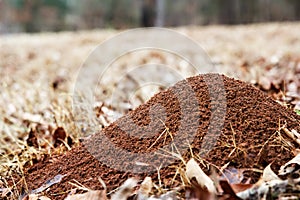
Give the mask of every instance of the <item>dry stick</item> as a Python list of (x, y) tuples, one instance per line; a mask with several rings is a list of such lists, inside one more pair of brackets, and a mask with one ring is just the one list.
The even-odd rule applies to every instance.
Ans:
[(276, 136), (277, 133), (279, 136), (280, 137), (282, 137), (280, 133), (280, 130), (286, 125), (285, 123), (282, 127), (281, 122), (279, 118), (278, 126), (278, 130), (274, 131), (276, 132), (272, 134), (264, 143), (259, 151), (257, 155), (257, 157), (261, 156), (261, 154), (264, 148), (271, 140), (274, 136)]
[(98, 177), (98, 179), (105, 191), (107, 191), (107, 187), (105, 183), (101, 177)]
[[(13, 182), (13, 186), (12, 187), (8, 187), (8, 183), (6, 183), (6, 184), (8, 188), (13, 188), (13, 187), (17, 189), (17, 186), (18, 184), (22, 182), (23, 178), (22, 176), (22, 179), (21, 179), (16, 183), (12, 175), (11, 178)], [(20, 195), (21, 195), (18, 190), (16, 190), (16, 194), (18, 198)], [(26, 179), (25, 182), (26, 184)], [(12, 191), (11, 189), (9, 190)]]
[(279, 134), (280, 140), (280, 141), (284, 143), (284, 145), (288, 145), (286, 146), (293, 148), (294, 146), (290, 143), (292, 142), (287, 141), (282, 135), (280, 132), (282, 129), (286, 127), (287, 123), (285, 120), (283, 125), (281, 125), (281, 121), (279, 118), (279, 122), (278, 126), (279, 126), (277, 133)]
[(290, 131), (285, 127), (282, 128), (282, 129), (286, 134), (288, 137), (289, 137), (298, 144), (300, 145), (300, 139), (295, 136), (295, 134)]
[[(185, 166), (186, 164), (186, 163), (181, 154), (180, 153), (180, 152), (176, 146), (176, 144), (172, 144), (173, 147), (174, 145), (174, 149), (178, 152), (176, 153), (172, 151), (172, 152), (167, 151), (163, 149), (160, 149), (163, 151), (168, 154), (170, 154), (171, 155), (167, 155), (160, 153), (156, 153), (159, 155), (161, 155), (167, 157), (176, 158), (180, 160), (181, 160), (181, 161)], [(185, 173), (182, 173), (182, 171), (181, 167), (177, 167), (179, 168), (176, 168), (176, 172), (173, 178), (172, 177), (172, 182), (174, 182), (176, 178), (176, 176), (179, 174), (182, 182), (185, 186), (184, 178), (186, 178), (181, 176)], [(166, 132), (165, 131), (169, 134), (173, 142), (173, 137), (171, 133), (169, 132), (168, 127), (165, 126), (165, 130), (162, 132)], [(161, 179), (160, 178), (159, 169), (158, 171), (159, 179)], [(190, 145), (189, 146), (191, 151), (193, 150), (191, 148)], [(160, 180), (159, 181), (161, 182)]]
[(262, 151), (263, 151), (265, 146), (272, 140), (270, 139), (274, 137), (272, 136), (274, 136), (278, 133), (280, 132), (277, 131), (271, 135), (264, 143), (260, 149), (257, 155), (257, 157), (261, 156)]
[(24, 173), (23, 168), (20, 162), (19, 158), (18, 156), (17, 162), (19, 166), (20, 172), (21, 170), (22, 178), (24, 181), (24, 183), (26, 191), (28, 191), (28, 187)]
[[(246, 154), (245, 148), (244, 150), (243, 148), (238, 146), (237, 144), (236, 137), (235, 137), (237, 134), (233, 128), (232, 125), (232, 123), (230, 123), (230, 126), (233, 133), (232, 138), (233, 142), (233, 146), (234, 148), (230, 153), (228, 156), (230, 157), (236, 150), (236, 154), (237, 156), (239, 152), (242, 152), (245, 156)], [(240, 138), (238, 142), (240, 142), (241, 138)], [(247, 120), (246, 122), (248, 123)]]
[(158, 177), (159, 184), (159, 188), (162, 188), (162, 183), (160, 174), (160, 170), (162, 166), (161, 164), (157, 169)]
[(62, 142), (66, 147), (68, 150), (69, 152), (71, 149), (71, 148), (66, 141), (59, 138), (58, 140)]
[[(179, 174), (180, 176), (180, 169), (178, 169), (181, 167), (176, 168), (176, 171), (172, 179), (171, 183), (173, 184), (175, 182), (176, 178), (178, 175)], [(180, 178), (182, 179), (181, 176)]]
[[(158, 141), (162, 136), (163, 134), (167, 133), (169, 134), (173, 142), (173, 137), (171, 133), (170, 134), (169, 129), (162, 120), (160, 120), (163, 124), (165, 128), (164, 130), (158, 137), (155, 141), (148, 149), (148, 150), (152, 148)], [(166, 134), (164, 140), (163, 144), (165, 144), (166, 138), (167, 138), (167, 134)]]
[(230, 123), (230, 126), (233, 134), (232, 137), (233, 144), (234, 148), (230, 153), (228, 156), (230, 157), (237, 149), (238, 148), (236, 144), (235, 137), (236, 133), (233, 128), (232, 125), (232, 123)]
[(70, 185), (74, 186), (78, 189), (85, 191), (90, 191), (90, 189), (86, 187), (77, 181), (78, 180), (73, 179), (74, 182), (75, 182), (77, 183), (68, 182)]
[(152, 148), (157, 142), (161, 137), (167, 130), (165, 129), (158, 137), (154, 142), (148, 149), (148, 150)]

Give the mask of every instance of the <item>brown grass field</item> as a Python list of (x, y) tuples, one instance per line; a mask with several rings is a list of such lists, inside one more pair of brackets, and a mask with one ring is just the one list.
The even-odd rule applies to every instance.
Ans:
[[(17, 198), (22, 192), (14, 187), (20, 183), (13, 177), (22, 177), (24, 170), (45, 157), (62, 154), (70, 149), (79, 145), (79, 139), (86, 136), (82, 133), (82, 129), (77, 126), (72, 108), (73, 87), (80, 68), (96, 46), (119, 32), (115, 30), (93, 30), (89, 31), (29, 34), (0, 35), (0, 157), (0, 186), (2, 194), (0, 198), (4, 198), (4, 188), (9, 188), (13, 190), (12, 199)], [(300, 23), (271, 23), (265, 24), (230, 26), (182, 27), (173, 29), (195, 40), (205, 50), (220, 73), (252, 84), (265, 92), (286, 108), (300, 115)], [(121, 72), (113, 71), (105, 77), (106, 83), (100, 90), (107, 93), (98, 97), (98, 102), (106, 108), (104, 112), (101, 112), (100, 129), (114, 121), (108, 115), (112, 112), (121, 116), (128, 112), (127, 108), (108, 103), (107, 99), (114, 89)], [(185, 73), (185, 69), (178, 60), (169, 58), (167, 54), (150, 51), (141, 51), (117, 61), (116, 65), (122, 65), (124, 70), (131, 65), (160, 60), (165, 64), (176, 67)], [(146, 93), (137, 93), (128, 107), (135, 107), (149, 99), (152, 94)], [(60, 126), (65, 133), (64, 142), (59, 141), (59, 136), (53, 136)], [(118, 102), (128, 103), (120, 90)], [(37, 143), (31, 141), (33, 137), (37, 137)]]

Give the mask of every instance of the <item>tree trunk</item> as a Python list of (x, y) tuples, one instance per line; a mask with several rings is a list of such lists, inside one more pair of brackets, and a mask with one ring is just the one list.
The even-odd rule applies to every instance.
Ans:
[(164, 25), (165, 9), (165, 0), (156, 0), (156, 15), (155, 26), (159, 27), (163, 27)]

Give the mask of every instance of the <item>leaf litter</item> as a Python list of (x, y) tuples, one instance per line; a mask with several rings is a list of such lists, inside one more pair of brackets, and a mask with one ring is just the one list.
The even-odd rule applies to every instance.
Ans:
[[(63, 42), (59, 44), (55, 43), (57, 35), (42, 34), (35, 37), (24, 35), (17, 36), (13, 39), (5, 38), (0, 42), (2, 47), (0, 51), (1, 59), (0, 64), (2, 68), (0, 73), (3, 78), (0, 86), (1, 92), (0, 104), (8, 106), (1, 108), (0, 129), (2, 135), (1, 140), (0, 158), (1, 164), (0, 168), (1, 174), (1, 194), (12, 194), (11, 189), (4, 182), (3, 178), (15, 173), (22, 174), (22, 167), (34, 164), (38, 160), (42, 160), (49, 155), (60, 154), (68, 150), (68, 146), (77, 145), (79, 137), (84, 133), (73, 124), (70, 110), (70, 97), (67, 92), (72, 79), (69, 75), (74, 71), (71, 66), (79, 66), (88, 53), (95, 45), (111, 35), (112, 31), (81, 32), (77, 34), (69, 33), (62, 33)], [(219, 68), (223, 68), (225, 74), (233, 76), (252, 83), (270, 95), (280, 103), (299, 112), (300, 108), (299, 97), (299, 41), (296, 29), (300, 29), (297, 23), (289, 24), (271, 24), (244, 26), (238, 26), (231, 28), (214, 26), (206, 28), (190, 27), (177, 29), (201, 42)], [(124, 104), (124, 108), (119, 110), (108, 104), (104, 97), (98, 101), (104, 105), (104, 113), (100, 114), (103, 126), (108, 126), (114, 119), (110, 117), (112, 112), (122, 114), (132, 107)], [(62, 127), (73, 142), (68, 143), (67, 138), (63, 137), (56, 140), (52, 133)], [(283, 129), (287, 135), (299, 144), (297, 131), (292, 129)], [(263, 41), (267, 41), (275, 35), (277, 49), (272, 45), (266, 45)], [(291, 172), (297, 168), (297, 163), (289, 163), (284, 169)], [(143, 53), (141, 57), (156, 58), (157, 54), (151, 54)], [(70, 44), (74, 45), (69, 52), (63, 49)], [(45, 66), (45, 71), (40, 70), (39, 66)], [(109, 83), (103, 90), (110, 90)], [(15, 45), (14, 39), (17, 39), (20, 45)], [(166, 55), (158, 55), (163, 61)], [(60, 142), (54, 146), (55, 142), (65, 140), (65, 142)], [(114, 81), (112, 77), (110, 81), (112, 86)], [(53, 87), (53, 91), (49, 89), (49, 85)], [(24, 142), (28, 138), (29, 145)], [(232, 34), (236, 37), (226, 37)], [(132, 61), (126, 60), (127, 65)], [(138, 58), (132, 62), (139, 62)], [(255, 33), (259, 30), (260, 34)], [(91, 41), (86, 43), (85, 40)]]
[[(200, 94), (199, 98), (203, 98), (200, 107), (207, 105), (205, 91), (202, 86), (205, 77), (213, 82), (215, 77), (222, 77), (227, 90), (227, 117), (224, 126), (223, 133), (220, 137), (216, 146), (210, 151), (208, 156), (204, 158), (199, 157), (200, 147), (204, 131), (207, 124), (203, 123), (192, 143), (188, 145), (192, 153), (186, 154), (179, 152), (168, 152), (179, 160), (172, 164), (173, 168), (159, 168), (159, 173), (150, 174), (155, 186), (154, 199), (169, 191), (175, 191), (176, 198), (182, 198), (185, 190), (183, 186), (201, 187), (208, 196), (221, 195), (219, 188), (224, 182), (218, 184), (218, 177), (211, 180), (205, 174), (209, 173), (210, 168), (215, 167), (217, 172), (221, 172), (222, 166), (227, 166), (227, 169), (238, 169), (243, 180), (231, 186), (225, 185), (225, 192), (232, 196), (234, 190), (236, 196), (246, 197), (253, 193), (257, 196), (265, 195), (265, 191), (270, 187), (288, 186), (289, 181), (273, 180), (268, 183), (256, 181), (260, 179), (252, 174), (259, 172), (264, 167), (264, 163), (273, 163), (276, 169), (294, 155), (289, 148), (298, 146), (290, 137), (284, 137), (282, 127), (277, 123), (284, 121), (284, 125), (290, 129), (299, 130), (298, 116), (273, 100), (261, 91), (246, 83), (216, 74), (207, 74), (189, 78), (188, 80), (192, 87)], [(44, 178), (37, 178), (38, 174), (42, 173), (49, 177), (58, 170), (69, 173), (68, 180), (76, 179), (92, 190), (100, 190), (101, 188), (97, 177), (101, 177), (107, 186), (107, 191), (111, 194), (117, 187), (110, 187), (120, 185), (134, 175), (109, 168), (95, 159), (98, 154), (91, 155), (83, 145), (71, 150), (66, 154), (58, 156), (56, 161), (39, 162), (31, 168), (27, 168), (26, 177), (30, 189), (35, 181), (37, 183)], [(177, 119), (172, 110), (177, 110), (175, 105), (171, 104), (171, 88), (156, 95), (145, 104), (130, 112), (132, 119), (147, 120), (144, 116), (150, 112), (146, 110), (158, 101), (165, 105), (170, 116), (159, 131), (156, 124), (143, 132), (148, 133), (157, 130), (156, 137), (141, 141), (139, 146), (135, 146), (136, 141), (119, 131), (118, 123), (126, 123), (126, 116), (111, 124), (100, 132), (93, 135), (85, 140), (82, 145), (86, 144), (107, 149), (112, 147), (101, 141), (104, 133), (109, 137), (109, 134), (118, 135), (120, 141), (116, 140), (116, 144), (124, 148), (130, 147), (132, 151), (144, 149), (149, 152), (149, 146), (156, 149), (173, 139), (171, 137), (158, 139), (167, 126), (174, 137), (182, 136), (176, 133), (176, 123), (169, 124)], [(73, 188), (64, 182), (52, 186), (46, 194), (50, 195), (59, 193), (62, 189), (67, 192)], [(195, 162), (195, 160), (207, 163), (206, 168), (202, 171)], [(122, 162), (122, 168), (125, 169), (136, 163), (134, 159), (132, 163)], [(131, 191), (131, 195), (136, 195), (135, 184), (125, 191)], [(247, 123), (241, 125), (235, 115), (240, 115)], [(101, 153), (101, 156), (115, 156), (103, 154), (101, 150), (95, 149), (95, 153)], [(191, 114), (190, 118), (199, 119), (199, 115)], [(140, 162), (147, 163), (146, 159), (138, 158)], [(158, 159), (162, 162), (168, 157), (164, 156)], [(129, 127), (132, 133), (139, 130)], [(187, 166), (189, 170), (185, 173), (181, 173)], [(179, 83), (172, 87), (180, 87), (183, 82)], [(122, 160), (122, 155), (117, 153), (118, 159)], [(64, 198), (65, 194), (60, 197), (53, 197), (53, 199)], [(195, 159), (187, 163), (191, 156)], [(130, 198), (127, 193), (122, 196)], [(241, 134), (246, 131), (252, 134)], [(246, 156), (252, 154), (254, 157)], [(144, 165), (142, 167), (153, 167)], [(247, 147), (245, 144), (252, 144)], [(107, 178), (106, 174), (111, 174)], [(190, 191), (195, 191), (192, 187)], [(123, 143), (124, 139), (128, 142)], [(265, 141), (262, 145), (261, 141)], [(235, 134), (233, 139), (232, 134)]]
[[(293, 187), (288, 179), (280, 179), (273, 171), (269, 164), (264, 170), (264, 172), (260, 180), (256, 184), (251, 184), (251, 188), (245, 189), (236, 193), (231, 189), (236, 184), (230, 184), (220, 176), (217, 180), (222, 187), (222, 191), (217, 191), (215, 184), (211, 178), (205, 174), (194, 159), (191, 159), (187, 164), (185, 172), (190, 182), (190, 183), (186, 188), (186, 192), (185, 199), (192, 200), (235, 199), (237, 200), (242, 199), (259, 199), (263, 197), (266, 198), (277, 198), (280, 196), (284, 195), (287, 190), (288, 186), (292, 186), (287, 194), (290, 195), (290, 200), (297, 196), (299, 189), (298, 187)], [(153, 190), (153, 184), (150, 177), (146, 177), (140, 185), (137, 180), (134, 178), (127, 179), (109, 198), (104, 189), (101, 191), (88, 190), (88, 192), (81, 194), (69, 194), (64, 200), (77, 200), (81, 199), (90, 200), (103, 200), (107, 199), (116, 200), (125, 200), (129, 199), (142, 200), (169, 200), (178, 199), (174, 195), (177, 191), (170, 191), (164, 194), (156, 196), (149, 195), (154, 192)], [(63, 177), (62, 175), (58, 175), (47, 182), (42, 186), (34, 191), (28, 196), (28, 200), (41, 199), (41, 197), (45, 199), (50, 199), (50, 198), (43, 196), (39, 196), (38, 193), (40, 193), (54, 184), (59, 182)], [(281, 170), (285, 169), (292, 164), (296, 164), (300, 165), (299, 160), (299, 153), (297, 156), (287, 163), (283, 165)], [(284, 175), (295, 173), (295, 170), (284, 171)], [(295, 192), (295, 197), (291, 192)], [(278, 175), (282, 175), (281, 171)], [(298, 171), (300, 170), (298, 166)], [(299, 183), (299, 179), (297, 183)]]

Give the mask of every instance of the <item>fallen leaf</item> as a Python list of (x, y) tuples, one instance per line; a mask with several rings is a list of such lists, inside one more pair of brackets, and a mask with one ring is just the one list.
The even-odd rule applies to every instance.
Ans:
[(268, 90), (270, 90), (271, 86), (271, 82), (267, 77), (261, 76), (258, 82), (259, 84), (260, 85), (261, 85), (263, 89)]
[(235, 193), (238, 193), (246, 190), (254, 186), (252, 185), (254, 184), (248, 184), (241, 183), (237, 184), (230, 184), (231, 187)]
[(264, 169), (263, 173), (262, 178), (262, 180), (267, 182), (273, 180), (281, 180), (273, 171), (271, 168), (271, 164), (270, 164)]
[(51, 199), (45, 196), (41, 196), (40, 198), (39, 196), (39, 200), (51, 200)]
[(107, 200), (106, 194), (105, 190), (100, 190), (102, 191), (98, 190), (94, 191), (95, 190), (91, 190), (83, 194), (77, 194), (71, 195), (65, 198), (65, 200)]
[(55, 148), (56, 147), (63, 143), (64, 142), (61, 142), (65, 140), (67, 135), (64, 129), (65, 128), (59, 127), (54, 131), (54, 132), (52, 136), (53, 138)]
[(127, 200), (128, 197), (132, 195), (134, 188), (137, 184), (137, 180), (133, 178), (130, 178), (126, 180), (118, 190), (118, 191), (111, 196), (111, 200)]
[(27, 196), (26, 195), (26, 200), (38, 200), (39, 198), (40, 197), (36, 194), (31, 194)]
[(292, 129), (291, 132), (298, 138), (300, 138), (300, 134), (294, 129)]
[(11, 189), (7, 188), (0, 188), (0, 193), (2, 193), (1, 197), (4, 197), (11, 192)]
[(42, 120), (43, 118), (41, 115), (28, 113), (29, 112), (25, 112), (22, 117), (24, 121), (27, 121), (36, 123), (40, 123), (44, 124), (44, 121)]
[(291, 131), (290, 132), (287, 128), (283, 127), (282, 129), (283, 129), (287, 136), (288, 136), (292, 139), (297, 143), (300, 144), (300, 137), (299, 139), (300, 134), (295, 130), (294, 129)]
[(236, 193), (232, 187), (232, 185), (230, 185), (226, 180), (222, 180), (219, 182), (221, 187), (223, 191), (223, 195), (222, 195), (224, 200), (226, 199), (227, 200), (227, 199), (234, 200), (240, 200), (240, 198), (236, 196)]
[(146, 199), (148, 198), (150, 193), (151, 193), (153, 185), (151, 177), (146, 177), (143, 182), (142, 182), (140, 187), (138, 191), (137, 198), (137, 200), (141, 200)]
[(158, 199), (154, 198), (150, 198), (146, 200), (172, 200), (177, 199), (176, 196), (176, 191), (170, 191), (166, 193), (161, 195)]
[(196, 182), (203, 187), (206, 187), (208, 191), (214, 194), (216, 194), (216, 189), (213, 182), (202, 170), (194, 159), (193, 158), (189, 160), (186, 166), (186, 174), (189, 179), (192, 180), (192, 178), (194, 178), (198, 181)]
[(191, 186), (186, 188), (186, 192), (185, 197), (186, 200), (213, 200), (215, 199), (215, 195), (207, 190), (207, 188), (204, 188), (203, 185), (199, 184), (195, 177), (194, 177), (189, 181), (191, 182)]
[(278, 195), (283, 193), (286, 192), (287, 187), (288, 183), (288, 180), (272, 180), (268, 182), (262, 181), (263, 180), (259, 181), (250, 188), (244, 191), (240, 192), (236, 194), (237, 196), (243, 199), (259, 199), (269, 193), (269, 191), (272, 191), (272, 196), (273, 198), (278, 197)]
[(291, 160), (282, 166), (281, 166), (279, 171), (279, 175), (289, 175), (300, 169), (300, 154), (297, 155)]
[(20, 200), (51, 200), (51, 199), (45, 196), (41, 196), (37, 194), (28, 194), (30, 195), (26, 195), (20, 198), (23, 198)]
[(228, 180), (229, 184), (237, 184), (241, 183), (244, 178), (243, 172), (246, 170), (241, 169), (237, 169), (233, 167), (229, 167), (225, 169), (223, 169), (222, 178), (226, 178), (224, 179)]

